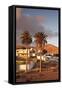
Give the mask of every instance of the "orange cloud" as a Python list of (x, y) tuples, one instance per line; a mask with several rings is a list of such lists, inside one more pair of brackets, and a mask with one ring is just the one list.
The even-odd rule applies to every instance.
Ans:
[(37, 22), (42, 22), (46, 19), (45, 18), (44, 16), (35, 16)]
[(20, 8), (21, 9), (17, 8), (16, 9), (16, 18), (18, 21), (21, 17), (22, 15), (21, 11), (22, 13), (22, 9)]

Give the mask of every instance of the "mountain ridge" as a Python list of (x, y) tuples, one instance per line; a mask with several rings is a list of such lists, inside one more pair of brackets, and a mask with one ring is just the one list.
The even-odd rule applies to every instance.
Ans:
[(44, 49), (45, 49), (50, 53), (54, 54), (58, 54), (59, 52), (59, 48), (54, 45), (50, 44), (46, 44), (48, 45), (45, 45)]

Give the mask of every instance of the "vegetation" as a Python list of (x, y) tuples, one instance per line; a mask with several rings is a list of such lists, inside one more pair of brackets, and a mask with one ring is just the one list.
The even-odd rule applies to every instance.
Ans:
[(21, 37), (21, 42), (26, 45), (27, 53), (26, 66), (26, 70), (27, 72), (27, 67), (28, 55), (28, 45), (31, 44), (32, 40), (32, 38), (29, 32), (27, 31), (25, 31), (22, 33), (20, 39)]
[[(48, 52), (45, 50), (44, 51), (44, 47), (47, 43), (47, 40), (46, 39), (47, 35), (43, 32), (37, 32), (36, 34), (35, 32), (34, 39), (35, 37), (36, 48), (37, 52), (39, 50), (40, 50), (40, 73), (41, 71), (41, 52), (44, 54)], [(24, 31), (20, 36), (20, 37), (22, 44), (24, 44), (27, 50), (27, 54), (26, 63), (26, 70), (27, 72), (27, 67), (28, 55), (28, 50), (29, 46), (32, 42), (32, 37), (28, 31)], [(37, 49), (38, 49), (38, 50), (37, 50)]]
[(47, 52), (48, 51), (44, 49), (42, 52), (42, 54), (46, 54)]
[(35, 32), (34, 38), (35, 36), (35, 41), (37, 45), (38, 50), (40, 50), (40, 73), (41, 71), (41, 53), (44, 48), (44, 47), (47, 42), (46, 38), (47, 36), (45, 33), (41, 32), (37, 32), (36, 34)]
[(32, 42), (32, 38), (29, 32), (28, 31), (24, 31), (21, 35), (21, 37), (20, 37), (23, 44), (28, 45)]

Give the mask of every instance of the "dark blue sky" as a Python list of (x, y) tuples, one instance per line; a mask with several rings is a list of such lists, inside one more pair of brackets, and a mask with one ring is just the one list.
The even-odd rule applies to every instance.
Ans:
[(47, 40), (49, 41), (47, 42), (56, 46), (58, 46), (58, 10), (51, 10), (37, 9), (30, 9), (24, 8), (22, 9), (18, 8), (17, 10), (16, 8), (16, 12), (17, 24), (17, 29), (16, 27), (17, 31), (16, 29), (17, 33), (17, 43), (20, 43), (19, 37), (20, 33), (26, 29), (33, 35), (34, 33), (39, 31), (40, 32), (45, 32), (48, 36)]

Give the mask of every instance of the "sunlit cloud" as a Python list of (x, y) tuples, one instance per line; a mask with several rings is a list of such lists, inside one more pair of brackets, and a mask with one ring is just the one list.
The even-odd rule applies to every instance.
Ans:
[[(56, 41), (57, 38), (56, 37), (58, 37), (58, 27), (54, 27), (56, 28), (52, 27), (54, 22), (56, 22), (54, 21), (53, 23), (52, 20), (54, 17), (54, 15), (52, 19), (52, 17), (48, 15), (48, 12), (46, 16), (44, 13), (44, 16), (42, 12), (42, 15), (38, 14), (40, 15), (36, 14), (38, 15), (32, 14), (37, 12), (35, 12), (31, 13), (33, 12), (28, 12), (27, 9), (24, 13), (24, 10), (26, 9), (17, 8), (16, 11), (16, 34), (17, 38), (16, 36), (16, 41), (19, 45), (21, 42), (21, 41), (19, 37), (20, 37), (20, 34), (21, 32), (26, 30), (29, 31), (32, 36), (36, 33), (34, 32), (45, 32), (48, 36), (48, 42), (51, 42), (54, 44), (54, 42), (56, 43), (57, 43), (57, 39)], [(49, 40), (51, 39), (49, 38), (54, 38), (55, 37), (56, 38), (55, 41), (53, 41), (55, 42), (51, 41), (54, 39)], [(55, 18), (56, 21), (57, 24), (57, 21)], [(27, 11), (27, 14), (26, 12)]]

